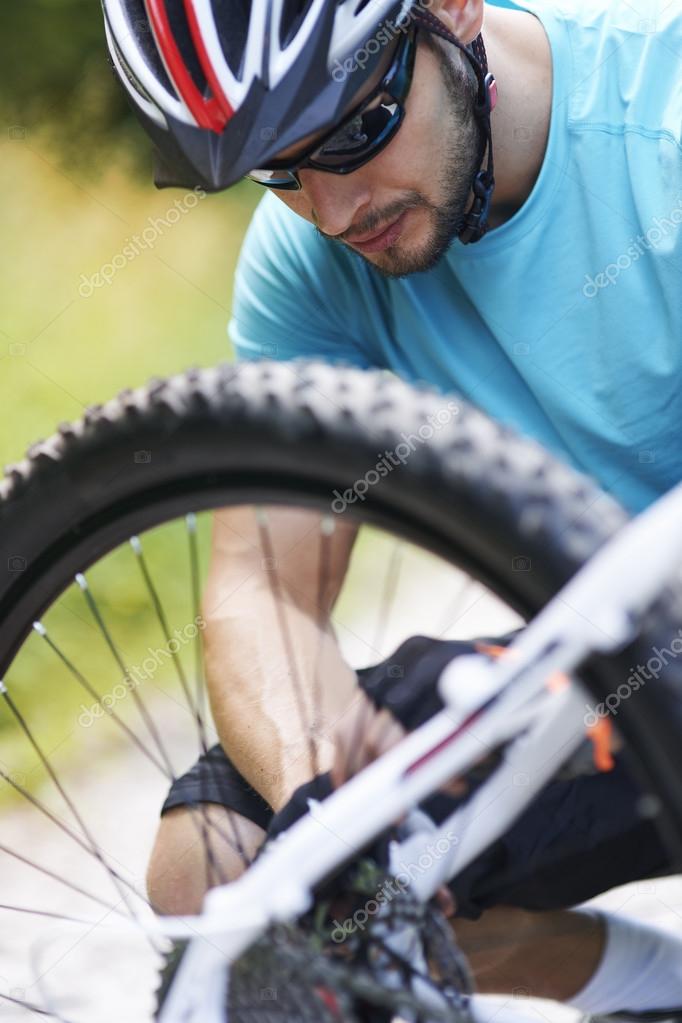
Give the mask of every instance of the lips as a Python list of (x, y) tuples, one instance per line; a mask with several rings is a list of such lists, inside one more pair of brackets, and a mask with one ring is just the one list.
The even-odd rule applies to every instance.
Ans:
[(408, 211), (404, 211), (398, 218), (379, 231), (372, 234), (346, 239), (347, 243), (362, 252), (374, 252), (383, 250), (395, 243), (402, 232)]

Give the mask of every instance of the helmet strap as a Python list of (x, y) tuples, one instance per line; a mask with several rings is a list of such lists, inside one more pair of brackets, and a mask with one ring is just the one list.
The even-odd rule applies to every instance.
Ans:
[[(465, 46), (433, 13), (419, 6), (414, 12), (414, 19), (420, 27), (454, 44), (470, 62), (475, 73), (478, 85), (478, 93), (475, 108), (475, 116), (480, 125), (485, 143), (484, 154), (472, 185), (474, 199), (468, 211), (464, 216), (458, 235), (463, 245), (480, 241), (489, 229), (489, 213), (495, 186), (491, 115), (497, 101), (497, 84), (493, 74), (489, 72), (486, 51), (482, 36), (479, 34), (470, 46)], [(482, 164), (486, 153), (487, 157), (485, 169)]]

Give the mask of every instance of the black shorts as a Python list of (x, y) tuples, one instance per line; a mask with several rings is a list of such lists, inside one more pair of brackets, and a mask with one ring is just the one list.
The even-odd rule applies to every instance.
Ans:
[[(514, 825), (451, 883), (459, 914), (475, 920), (484, 909), (502, 904), (536, 911), (571, 907), (618, 885), (672, 872), (669, 856), (652, 821), (640, 815), (641, 792), (624, 763), (618, 758), (615, 769), (607, 774), (584, 775), (568, 780), (557, 780), (547, 786)], [(359, 684), (375, 702), (398, 709), (397, 716), (414, 728), (438, 708), (436, 682), (444, 666), (456, 656), (473, 652), (476, 644), (415, 637), (402, 645), (386, 662), (358, 671)], [(266, 830), (272, 823), (273, 809), (251, 788), (217, 744), (173, 784), (161, 811), (211, 801), (237, 812)], [(457, 805), (457, 799), (438, 793), (422, 805), (434, 820), (441, 822)], [(298, 802), (303, 809), (306, 795), (323, 796), (331, 789), (326, 775), (300, 790)]]

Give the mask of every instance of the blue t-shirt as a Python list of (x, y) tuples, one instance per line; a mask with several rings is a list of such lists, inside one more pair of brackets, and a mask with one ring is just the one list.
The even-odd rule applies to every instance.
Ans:
[(238, 267), (230, 332), (239, 358), (286, 358), (309, 356), (389, 369), (410, 381), (426, 381), (442, 390), (455, 391), (590, 474), (634, 512), (643, 507), (682, 478), (682, 7), (667, 0), (538, 0), (523, 5), (541, 18), (551, 44), (554, 71), (551, 125), (545, 159), (531, 195), (513, 218), (473, 246), (455, 242), (433, 272), (386, 281), (354, 252), (324, 238), (270, 193), (261, 201), (247, 234)]

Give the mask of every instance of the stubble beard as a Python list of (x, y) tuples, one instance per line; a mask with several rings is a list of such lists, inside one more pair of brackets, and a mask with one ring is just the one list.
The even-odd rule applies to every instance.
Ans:
[(448, 97), (449, 114), (444, 135), (447, 141), (438, 176), (438, 192), (446, 198), (440, 203), (430, 201), (418, 191), (412, 190), (406, 193), (403, 199), (382, 213), (381, 222), (389, 222), (408, 209), (424, 210), (430, 222), (429, 238), (418, 248), (401, 245), (401, 239), (374, 260), (355, 252), (384, 277), (389, 279), (429, 272), (437, 266), (461, 231), (463, 220), (472, 200), (472, 183), (482, 161), (485, 150), (485, 141), (474, 111), (477, 94), (477, 84), (467, 65), (453, 65), (435, 41), (431, 48), (437, 57), (442, 78)]

